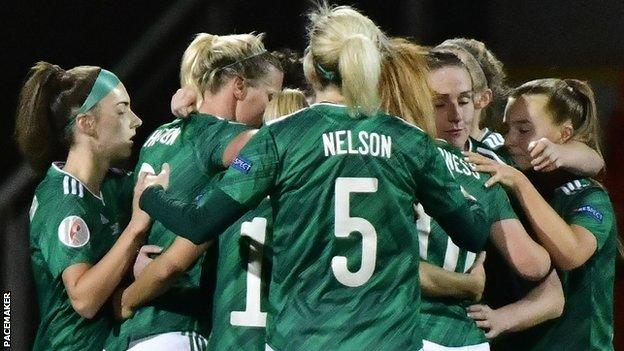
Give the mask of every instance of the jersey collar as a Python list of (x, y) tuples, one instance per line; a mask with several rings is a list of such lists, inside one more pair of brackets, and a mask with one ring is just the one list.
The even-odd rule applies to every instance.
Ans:
[(94, 197), (99, 200), (104, 204), (103, 196), (101, 190), (99, 196), (94, 194), (86, 185), (73, 175), (65, 171), (61, 168), (65, 165), (65, 162), (53, 162), (52, 164), (52, 168), (56, 171), (63, 174), (68, 176), (75, 180)]

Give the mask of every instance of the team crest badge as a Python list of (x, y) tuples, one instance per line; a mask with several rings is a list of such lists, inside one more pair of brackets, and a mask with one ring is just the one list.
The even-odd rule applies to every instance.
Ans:
[(65, 245), (70, 247), (77, 248), (81, 247), (87, 244), (90, 238), (90, 234), (89, 229), (87, 225), (83, 219), (77, 216), (69, 216), (64, 219), (59, 226), (58, 231), (58, 237), (61, 242)]

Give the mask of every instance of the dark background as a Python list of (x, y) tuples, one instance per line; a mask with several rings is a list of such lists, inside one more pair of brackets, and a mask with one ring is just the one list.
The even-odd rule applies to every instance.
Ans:
[[(3, 113), (0, 126), (0, 227), (2, 231), (2, 256), (3, 292), (11, 291), (12, 345), (15, 350), (28, 349), (36, 323), (36, 299), (33, 292), (27, 241), (27, 211), (37, 179), (23, 162), (13, 140), (14, 117), (19, 89), (30, 66), (41, 59), (68, 69), (78, 65), (96, 65), (112, 70), (120, 76), (131, 97), (134, 110), (145, 122), (139, 133), (137, 145), (157, 126), (170, 119), (169, 99), (178, 86), (178, 70), (182, 53), (197, 31), (218, 34), (265, 32), (267, 47), (272, 50), (287, 47), (301, 51), (305, 45), (305, 14), (310, 5), (308, 1), (182, 0), (173, 2), (137, 0), (129, 1), (15, 1), (0, 3), (0, 61), (2, 68), (0, 103)], [(606, 182), (620, 216), (624, 208), (624, 183), (616, 177), (623, 173), (624, 131), (624, 4), (621, 0), (588, 1), (542, 0), (509, 1), (370, 0), (372, 1), (331, 2), (355, 5), (392, 36), (407, 36), (422, 44), (434, 45), (448, 38), (460, 36), (481, 39), (505, 64), (511, 82), (515, 84), (534, 78), (555, 77), (588, 79), (596, 91), (604, 130), (608, 178)], [(624, 316), (619, 288), (616, 293), (619, 314), (615, 321), (624, 321)], [(624, 350), (623, 325), (616, 325), (616, 339)]]

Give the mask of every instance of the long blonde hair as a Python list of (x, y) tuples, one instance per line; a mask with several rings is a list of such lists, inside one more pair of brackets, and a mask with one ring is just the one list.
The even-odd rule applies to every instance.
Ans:
[(359, 112), (369, 116), (374, 115), (380, 106), (378, 88), (381, 72), (382, 54), (387, 44), (387, 39), (385, 35), (370, 19), (348, 6), (342, 6), (330, 8), (327, 4), (321, 4), (309, 16), (311, 23), (308, 29), (309, 45), (304, 61), (304, 71), (306, 78), (314, 86), (323, 88), (330, 84), (334, 84), (339, 88), (352, 117)]
[(205, 33), (199, 33), (185, 50), (182, 60), (180, 72), (180, 80), (181, 86), (190, 87), (197, 93), (198, 106), (201, 102), (204, 92), (216, 93), (232, 76), (239, 76), (247, 81), (251, 86), (267, 74), (272, 66), (281, 71), (281, 66), (279, 62), (271, 53), (267, 52), (262, 41), (264, 34), (244, 34), (219, 36)]
[(432, 93), (427, 81), (427, 75), (429, 71), (425, 55), (425, 49), (404, 39), (394, 37), (390, 42), (388, 55), (384, 58), (379, 88), (382, 108), (389, 113), (400, 117), (410, 123), (419, 127), (432, 137), (436, 136)]

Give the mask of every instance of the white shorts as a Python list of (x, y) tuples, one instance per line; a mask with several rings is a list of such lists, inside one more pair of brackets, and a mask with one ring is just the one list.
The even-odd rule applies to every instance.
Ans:
[[(271, 348), (268, 344), (265, 344), (265, 351), (275, 351), (275, 350)], [(419, 351), (425, 351), (424, 349), (420, 349)], [(489, 348), (488, 349), (489, 351)]]
[(490, 349), (489, 343), (485, 343), (467, 346), (454, 347), (450, 347), (439, 345), (435, 343), (425, 340), (423, 340), (423, 351), (489, 351)]
[(128, 351), (168, 351), (172, 350), (189, 351), (203, 351), (207, 350), (208, 342), (203, 336), (195, 332), (167, 332), (169, 333), (156, 334), (130, 342)]

